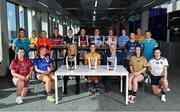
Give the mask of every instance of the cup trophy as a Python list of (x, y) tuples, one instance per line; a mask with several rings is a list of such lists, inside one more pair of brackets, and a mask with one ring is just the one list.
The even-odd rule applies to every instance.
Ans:
[(115, 57), (107, 57), (107, 70), (113, 71), (116, 70), (117, 62), (117, 58)]
[(97, 68), (97, 61), (98, 61), (96, 57), (90, 57), (88, 60), (89, 67), (92, 71), (93, 70)]
[(75, 70), (76, 68), (76, 64), (77, 66), (76, 61), (76, 57), (74, 56), (67, 56), (66, 59), (66, 66), (68, 70)]

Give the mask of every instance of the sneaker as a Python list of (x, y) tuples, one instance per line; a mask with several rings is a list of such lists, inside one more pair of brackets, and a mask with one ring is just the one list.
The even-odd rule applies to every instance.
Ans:
[(132, 95), (129, 95), (128, 97), (128, 101), (129, 103), (132, 98)]
[(161, 97), (161, 101), (164, 102), (166, 102), (166, 98), (165, 95), (162, 95)]
[(100, 95), (99, 90), (96, 90), (95, 92), (95, 96), (99, 96)]
[(18, 104), (22, 104), (23, 102), (21, 95), (20, 97), (19, 95), (16, 99), (16, 103)]
[(135, 95), (134, 97), (133, 95), (129, 101), (129, 103), (134, 103), (136, 99)]
[(172, 90), (169, 88), (168, 87), (167, 92), (170, 92)]
[(93, 94), (90, 90), (88, 93), (88, 96), (92, 96)]
[(55, 102), (55, 98), (52, 96), (47, 96), (47, 100), (50, 102)]

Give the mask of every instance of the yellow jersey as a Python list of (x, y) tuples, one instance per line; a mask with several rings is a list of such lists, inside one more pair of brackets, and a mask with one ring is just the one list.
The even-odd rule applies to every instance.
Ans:
[(141, 42), (144, 38), (144, 35), (135, 35), (135, 38), (140, 44)]
[(98, 62), (97, 64), (100, 64), (101, 55), (99, 53), (95, 52), (96, 53), (92, 53), (88, 52), (90, 53), (85, 54), (84, 59), (85, 60), (84, 63), (86, 65), (88, 65), (88, 60), (90, 57), (94, 57), (97, 58)]

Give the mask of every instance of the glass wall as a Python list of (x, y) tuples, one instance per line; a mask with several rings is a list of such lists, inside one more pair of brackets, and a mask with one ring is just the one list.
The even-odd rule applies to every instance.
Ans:
[(25, 15), (24, 8), (22, 6), (19, 6), (19, 22), (20, 28), (25, 28), (25, 21), (24, 18), (25, 20), (24, 13)]
[(32, 36), (31, 35), (32, 29), (32, 10), (28, 9), (27, 11), (28, 21), (28, 37)]
[(16, 9), (15, 11), (16, 8), (14, 4), (7, 2), (7, 12), (8, 26), (8, 39), (11, 40), (15, 39), (16, 37)]
[[(2, 47), (2, 40), (1, 27), (1, 18), (0, 19), (0, 63), (2, 60), (2, 52), (3, 54)], [(1, 14), (0, 12), (0, 18), (1, 16)], [(1, 5), (1, 4), (0, 3), (0, 5)]]
[(47, 33), (48, 36), (48, 14), (44, 13), (41, 14), (42, 20), (41, 18), (42, 22), (42, 30), (45, 30)]

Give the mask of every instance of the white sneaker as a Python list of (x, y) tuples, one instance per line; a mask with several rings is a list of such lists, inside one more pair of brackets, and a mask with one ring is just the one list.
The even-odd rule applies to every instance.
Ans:
[(162, 95), (161, 97), (161, 101), (164, 102), (166, 102), (166, 98), (165, 95)]
[(22, 104), (23, 102), (21, 95), (20, 97), (19, 95), (16, 99), (16, 103), (18, 104)]
[(167, 92), (170, 92), (172, 90), (169, 88), (168, 87)]
[(136, 97), (134, 96), (133, 95), (129, 101), (129, 103), (135, 103)]

